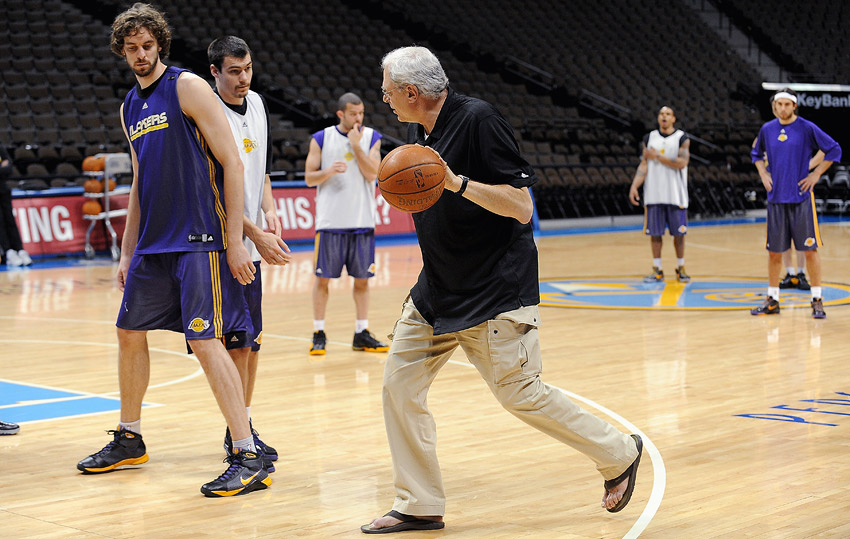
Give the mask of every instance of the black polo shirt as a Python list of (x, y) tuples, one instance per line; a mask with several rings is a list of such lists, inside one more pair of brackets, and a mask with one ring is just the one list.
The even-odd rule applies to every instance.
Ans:
[[(411, 294), (417, 309), (432, 326), (435, 334), (445, 334), (473, 327), (504, 312), (539, 303), (538, 268), (537, 252), (531, 224), (520, 224), (516, 219), (497, 215), (447, 189), (433, 207), (412, 215), (423, 258), (423, 268)], [(519, 188), (531, 186), (537, 179), (533, 169), (521, 156), (510, 125), (495, 107), (484, 101), (456, 93), (450, 88), (433, 130), (426, 139), (422, 124), (410, 124), (408, 131), (408, 142), (430, 146), (437, 150), (455, 174), (468, 176), (472, 181), (495, 185), (506, 184)]]

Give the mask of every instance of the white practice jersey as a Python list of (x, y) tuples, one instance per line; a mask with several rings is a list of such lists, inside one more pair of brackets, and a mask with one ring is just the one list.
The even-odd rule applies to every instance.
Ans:
[[(344, 161), (347, 165), (346, 172), (332, 176), (325, 182), (317, 186), (316, 201), (316, 230), (331, 230), (375, 228), (377, 208), (376, 193), (377, 178), (364, 179), (359, 168), (348, 137), (340, 132), (337, 126), (331, 126), (313, 135), (321, 147), (321, 169), (328, 168), (334, 161)], [(368, 155), (370, 150), (380, 135), (371, 128), (363, 127), (360, 145), (364, 153)]]
[[(684, 208), (688, 208), (687, 167), (680, 170), (663, 165), (656, 160), (647, 160), (648, 169), (643, 188), (643, 199), (645, 204), (669, 204)], [(655, 129), (645, 137), (646, 147), (655, 149), (663, 156), (669, 159), (675, 159), (678, 155), (680, 146), (687, 138), (687, 134), (681, 130), (677, 130), (672, 134), (665, 136)]]
[[(264, 228), (265, 221), (261, 207), (267, 167), (269, 136), (268, 120), (265, 105), (260, 95), (250, 90), (245, 99), (245, 113), (241, 114), (219, 99), (228, 121), (244, 167), (244, 214), (260, 228)], [(253, 260), (260, 261), (261, 257), (253, 242), (246, 236), (243, 241)]]

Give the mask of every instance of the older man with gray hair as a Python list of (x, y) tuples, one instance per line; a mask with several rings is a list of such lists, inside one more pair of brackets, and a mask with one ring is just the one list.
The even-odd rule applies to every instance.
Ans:
[(542, 382), (538, 328), (540, 321), (537, 252), (530, 223), (534, 207), (529, 188), (537, 179), (531, 166), (521, 156), (510, 125), (491, 104), (454, 92), (435, 54), (423, 47), (404, 47), (388, 53), (382, 61), (384, 99), (402, 122), (409, 122), (407, 142), (430, 146), (448, 164), (445, 191), (434, 206), (413, 215), (424, 266), (406, 301), (393, 334), (384, 374), (383, 401), (385, 424), (392, 457), (396, 497), (391, 511), (360, 528), (366, 534), (444, 528), (445, 495), (437, 457), (435, 422), (426, 405), (428, 389), (441, 368), (459, 345), (504, 408), (528, 424), (589, 456), (605, 480), (602, 506), (614, 513), (630, 502), (642, 447), (640, 436), (623, 434), (610, 424), (580, 409), (560, 391)]

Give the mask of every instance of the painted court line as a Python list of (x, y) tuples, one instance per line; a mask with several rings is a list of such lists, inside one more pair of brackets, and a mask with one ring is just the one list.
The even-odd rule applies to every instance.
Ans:
[[(76, 401), (93, 398), (99, 398), (117, 401), (120, 391), (116, 391), (101, 393), (94, 393), (65, 388), (59, 388), (45, 385), (29, 383), (15, 380), (0, 379), (1, 382), (67, 393), (72, 393), (76, 395), (44, 399), (25, 401), (7, 405), (0, 405), (0, 409), (2, 409)], [(178, 384), (198, 377), (204, 374), (203, 370), (194, 355), (153, 347), (149, 351), (191, 359), (197, 365), (197, 369), (191, 374), (175, 379), (148, 386), (149, 390)], [(0, 343), (23, 344), (36, 344), (41, 345), (47, 342), (54, 344), (80, 346), (78, 345), (99, 346), (117, 349), (117, 343), (111, 343), (80, 341), (51, 341), (24, 339), (0, 339)], [(80, 414), (69, 415), (21, 422), (23, 424), (28, 424), (72, 418), (86, 417), (115, 412), (107, 410)], [(164, 406), (165, 404), (145, 402), (144, 407), (149, 408)]]

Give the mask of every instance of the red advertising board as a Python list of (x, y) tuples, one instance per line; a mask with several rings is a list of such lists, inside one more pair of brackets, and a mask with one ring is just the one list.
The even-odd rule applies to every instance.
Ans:
[[(88, 198), (81, 195), (48, 197), (25, 197), (13, 199), (13, 210), (24, 247), (31, 255), (54, 254), (70, 254), (84, 251), (86, 232), (93, 221), (83, 219), (82, 205)], [(91, 236), (92, 246), (97, 250), (106, 249), (112, 242), (106, 243), (106, 229), (103, 221), (94, 221)], [(110, 209), (122, 209), (127, 207), (128, 194), (110, 196)], [(125, 217), (117, 217), (110, 220), (120, 239), (123, 232)]]
[[(13, 209), (25, 248), (31, 255), (83, 253), (86, 231), (92, 222), (83, 218), (82, 205), (88, 199), (79, 194), (64, 196), (38, 197), (21, 197), (13, 199)], [(273, 188), (275, 204), (283, 225), (283, 237), (286, 241), (311, 240), (315, 234), (315, 189), (304, 187)], [(380, 195), (376, 194), (378, 206), (376, 217), (376, 235), (400, 234), (413, 233), (414, 229), (411, 216), (388, 205)], [(95, 221), (91, 237), (92, 246), (97, 250), (107, 249), (110, 244), (103, 221)], [(111, 209), (127, 208), (128, 194), (123, 194), (110, 197)], [(120, 239), (123, 233), (125, 217), (116, 217), (110, 220)]]

